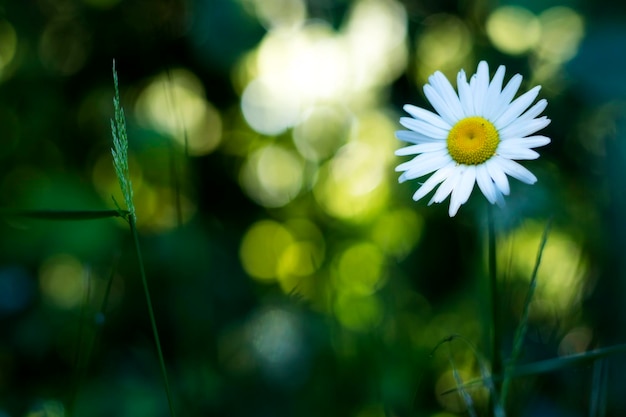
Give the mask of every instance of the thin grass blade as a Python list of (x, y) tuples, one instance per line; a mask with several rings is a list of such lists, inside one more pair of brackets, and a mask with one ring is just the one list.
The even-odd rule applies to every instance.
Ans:
[(604, 417), (606, 414), (606, 405), (607, 383), (608, 370), (607, 361), (609, 359), (600, 359), (594, 363), (590, 397), (590, 408), (589, 417)]
[(126, 219), (128, 221), (135, 248), (140, 271), (141, 279), (158, 356), (161, 371), (166, 393), (170, 414), (172, 417), (176, 416), (175, 410), (164, 358), (148, 285), (139, 240), (136, 224), (136, 214), (133, 199), (133, 193), (132, 184), (130, 178), (128, 162), (128, 138), (126, 130), (126, 122), (124, 112), (120, 102), (118, 79), (114, 60), (113, 65), (113, 75), (115, 91), (115, 95), (113, 100), (115, 115), (114, 120), (111, 120), (111, 127), (114, 145), (112, 151), (113, 163), (125, 201), (129, 213)]
[(506, 405), (507, 398), (511, 380), (509, 376), (511, 370), (512, 370), (520, 356), (528, 327), (529, 312), (529, 308), (533, 298), (537, 284), (537, 276), (543, 253), (545, 248), (552, 223), (552, 218), (550, 218), (547, 223), (542, 236), (539, 247), (528, 290), (525, 300), (522, 316), (519, 324), (516, 330), (513, 343), (513, 350), (510, 358), (505, 368), (504, 377), (501, 390), (500, 403)]
[[(578, 366), (582, 366), (594, 361), (619, 354), (626, 354), (626, 344), (621, 344), (603, 348), (597, 349), (583, 353), (545, 360), (517, 366), (511, 370), (508, 376), (511, 378), (533, 376), (557, 371)], [(474, 379), (463, 384), (463, 388), (467, 388), (473, 386), (487, 383), (483, 377)], [(457, 389), (451, 389), (441, 394), (453, 393)], [(493, 376), (492, 379), (497, 380), (499, 376)]]
[(7, 218), (23, 218), (58, 221), (87, 220), (92, 220), (118, 217), (123, 218), (129, 213), (124, 210), (0, 210), (0, 216)]

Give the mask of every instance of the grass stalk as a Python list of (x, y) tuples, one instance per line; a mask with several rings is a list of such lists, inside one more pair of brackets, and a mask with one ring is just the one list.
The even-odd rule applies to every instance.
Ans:
[[(498, 295), (498, 288), (496, 240), (495, 223), (493, 208), (488, 205), (488, 261), (489, 277), (491, 298), (492, 354), (492, 375), (497, 376), (501, 374), (502, 367), (501, 350), (500, 323), (500, 308)], [(499, 390), (499, 383), (496, 382), (494, 386), (495, 396)]]
[(127, 136), (125, 115), (120, 103), (120, 98), (117, 73), (115, 67), (115, 61), (113, 61), (113, 75), (115, 91), (113, 102), (115, 114), (111, 122), (113, 141), (112, 155), (114, 167), (127, 208), (126, 220), (128, 221), (139, 265), (141, 279), (148, 310), (151, 326), (156, 347), (161, 371), (165, 387), (170, 413), (172, 417), (176, 416), (173, 404), (173, 398), (170, 386), (153, 308), (145, 271), (136, 224), (136, 214), (133, 199), (133, 192), (128, 163), (128, 136)]
[[(558, 371), (579, 366), (587, 366), (595, 361), (605, 358), (620, 354), (626, 354), (626, 344), (611, 346), (577, 354), (561, 357), (515, 366), (507, 373), (507, 377), (512, 378), (518, 378), (539, 375)], [(481, 377), (464, 383), (462, 387), (465, 388), (488, 384), (490, 378)], [(458, 388), (443, 392), (442, 395), (446, 395), (450, 393), (458, 390)], [(498, 376), (493, 378), (497, 380)]]
[(603, 358), (594, 362), (593, 369), (593, 373), (591, 387), (590, 402), (589, 417), (602, 417), (606, 416), (606, 402), (607, 388), (608, 366), (608, 359)]
[(128, 211), (124, 210), (16, 210), (0, 209), (0, 217), (13, 218), (25, 218), (41, 220), (66, 221), (85, 220), (94, 220), (106, 218), (119, 217), (125, 218), (128, 214)]
[(543, 253), (551, 227), (552, 219), (549, 219), (544, 230), (539, 247), (528, 290), (525, 300), (521, 319), (514, 336), (513, 344), (513, 348), (510, 359), (508, 361), (506, 366), (502, 384), (502, 388), (500, 402), (505, 406), (507, 398), (511, 380), (510, 376), (511, 372), (520, 356), (524, 339), (528, 328), (528, 321), (530, 306), (533, 298), (537, 283), (537, 276)]
[(151, 326), (156, 347), (162, 375), (165, 387), (171, 416), (175, 417), (175, 411), (173, 405), (173, 398), (170, 386), (160, 340), (148, 285), (138, 236), (136, 224), (136, 220), (134, 215), (130, 215), (128, 220), (139, 265), (141, 279), (148, 310)]

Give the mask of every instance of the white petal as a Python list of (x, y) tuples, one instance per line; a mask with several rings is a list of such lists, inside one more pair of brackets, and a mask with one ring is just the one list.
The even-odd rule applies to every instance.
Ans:
[(496, 120), (500, 115), (506, 111), (507, 107), (512, 100), (519, 88), (523, 79), (522, 75), (516, 74), (511, 79), (507, 84), (502, 91), (496, 103), (490, 120)]
[(505, 73), (505, 66), (501, 65), (496, 72), (488, 88), (485, 99), (484, 103), (483, 114), (486, 119), (492, 120), (491, 117), (499, 110), (496, 106), (497, 100), (501, 93), (503, 80)]
[(412, 131), (401, 130), (395, 132), (395, 136), (400, 140), (405, 142), (417, 144), (425, 143), (440, 142), (446, 139), (440, 139), (434, 138)]
[(493, 180), (497, 190), (503, 194), (507, 196), (510, 192), (510, 188), (509, 184), (508, 179), (505, 174), (501, 167), (497, 164), (496, 157), (489, 160), (484, 164), (490, 176)]
[(425, 84), (423, 89), (426, 96), (429, 101), (437, 112), (447, 124), (453, 125), (459, 120), (450, 109), (444, 98), (439, 95), (439, 94), (433, 86), (429, 84)]
[(535, 175), (518, 163), (514, 161), (496, 156), (497, 157), (491, 158), (497, 160), (497, 163), (505, 173), (527, 184), (534, 184), (537, 180)]
[(516, 160), (532, 160), (537, 159), (540, 155), (535, 151), (530, 149), (519, 147), (513, 146), (509, 148), (498, 148), (497, 154), (504, 158)]
[(433, 154), (428, 154), (426, 155), (421, 155), (406, 163), (399, 165), (396, 169), (396, 171), (405, 171), (399, 178), (398, 182), (402, 182), (421, 177), (441, 168), (447, 164), (452, 160), (448, 154), (441, 154), (437, 155)]
[(459, 98), (456, 92), (449, 81), (441, 72), (438, 71), (429, 78), (430, 83), (447, 105), (450, 111), (456, 120), (463, 118), (464, 116)]
[(537, 96), (541, 87), (540, 86), (536, 86), (513, 101), (502, 115), (497, 118), (494, 123), (495, 127), (500, 130), (506, 127), (528, 109)]
[(473, 90), (474, 100), (474, 109), (477, 115), (483, 115), (483, 106), (485, 98), (489, 85), (489, 72), (488, 65), (485, 61), (481, 61), (478, 66), (476, 74), (476, 79)]
[(501, 140), (505, 140), (508, 138), (515, 138), (524, 137), (528, 135), (536, 132), (540, 130), (549, 125), (550, 121), (546, 116), (528, 121), (523, 120), (519, 121), (515, 121), (505, 128), (499, 131), (500, 136)]
[(461, 177), (461, 179), (452, 192), (449, 210), (450, 217), (453, 217), (458, 211), (461, 205), (467, 201), (473, 189), (476, 178), (476, 169), (474, 165), (468, 166)]
[(527, 148), (529, 149), (532, 148), (544, 146), (550, 143), (551, 139), (547, 137), (539, 135), (520, 138), (516, 138), (506, 139), (501, 142), (499, 146), (501, 146), (506, 143), (508, 146), (509, 142), (512, 146), (517, 146)]
[(491, 204), (495, 203), (497, 199), (496, 194), (496, 189), (494, 185), (493, 181), (487, 170), (486, 166), (483, 164), (476, 167), (476, 181), (481, 191), (485, 197)]
[(413, 201), (418, 201), (431, 191), (436, 186), (446, 179), (455, 168), (457, 164), (453, 161), (452, 161), (446, 165), (438, 170), (423, 183), (421, 187), (417, 190), (413, 196)]
[(414, 131), (425, 135), (431, 137), (438, 139), (442, 139), (447, 138), (448, 131), (423, 121), (408, 117), (402, 117), (400, 120), (400, 124), (409, 129)]
[(425, 153), (442, 150), (447, 148), (447, 143), (444, 141), (425, 143), (405, 147), (399, 149), (395, 151), (395, 155), (399, 156), (403, 156), (417, 154)]
[(457, 76), (457, 87), (462, 108), (463, 108), (464, 116), (470, 116), (475, 114), (473, 101), (472, 94), (470, 87), (467, 81), (466, 75), (464, 70), (460, 70)]
[(454, 169), (446, 179), (439, 187), (431, 199), (428, 204), (430, 205), (433, 203), (440, 203), (447, 198), (447, 197), (452, 191), (456, 186), (460, 180), (462, 176), (465, 166), (460, 165), (456, 165)]
[(496, 204), (500, 207), (504, 207), (505, 205), (505, 201), (502, 192), (498, 189), (496, 187)]
[(533, 119), (539, 115), (547, 106), (547, 100), (545, 99), (541, 99), (534, 105), (518, 118), (518, 120), (528, 120)]
[(432, 125), (444, 129), (449, 130), (453, 127), (446, 122), (438, 115), (434, 113), (416, 106), (408, 104), (402, 108), (408, 113), (415, 118), (422, 120)]

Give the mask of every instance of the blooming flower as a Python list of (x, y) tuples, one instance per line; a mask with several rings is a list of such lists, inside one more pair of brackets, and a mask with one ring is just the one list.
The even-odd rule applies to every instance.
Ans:
[(438, 71), (429, 77), (429, 83), (424, 86), (424, 94), (438, 114), (412, 105), (405, 105), (403, 109), (413, 117), (401, 117), (400, 122), (408, 130), (396, 131), (397, 138), (411, 144), (396, 151), (398, 156), (417, 155), (413, 159), (397, 166), (395, 171), (402, 172), (399, 178), (400, 183), (433, 173), (415, 192), (413, 198), (416, 202), (438, 186), (429, 204), (440, 203), (450, 195), (449, 216), (454, 216), (462, 204), (467, 201), (476, 183), (487, 200), (492, 204), (504, 205), (504, 198), (510, 191), (507, 175), (532, 185), (538, 180), (532, 173), (514, 160), (530, 160), (538, 158), (539, 154), (531, 148), (547, 145), (551, 140), (547, 137), (533, 134), (548, 125), (550, 121), (546, 116), (538, 117), (548, 104), (543, 98), (529, 108), (539, 93), (539, 85), (513, 100), (522, 82), (522, 76), (516, 73), (502, 89), (505, 67), (501, 65), (490, 82), (488, 64), (482, 60), (468, 83), (464, 70), (460, 71), (457, 76), (458, 94), (443, 74)]

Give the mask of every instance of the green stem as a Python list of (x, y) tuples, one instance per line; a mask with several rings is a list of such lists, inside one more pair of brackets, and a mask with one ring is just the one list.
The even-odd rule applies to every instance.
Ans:
[[(496, 242), (495, 225), (493, 212), (493, 208), (489, 205), (488, 212), (488, 263), (489, 271), (492, 312), (492, 375), (497, 377), (500, 376), (502, 365), (501, 355), (500, 321), (499, 317), (500, 313), (498, 294), (497, 273), (496, 250)], [(496, 394), (499, 390), (499, 383), (496, 382), (494, 387)]]
[(168, 378), (160, 341), (153, 309), (147, 281), (143, 262), (140, 247), (136, 224), (135, 214), (130, 214), (128, 218), (131, 231), (135, 247), (140, 269), (140, 273), (147, 304), (151, 325), (156, 346), (160, 365), (165, 387), (171, 416), (175, 417), (175, 413), (173, 405), (173, 400)]
[(510, 373), (520, 356), (528, 325), (530, 306), (537, 284), (537, 277), (539, 268), (552, 223), (552, 218), (550, 218), (547, 223), (542, 236), (531, 277), (528, 291), (525, 298), (524, 306), (520, 322), (515, 332), (511, 356), (507, 363), (503, 380), (501, 395), (501, 402), (504, 406), (506, 404), (510, 383)]

